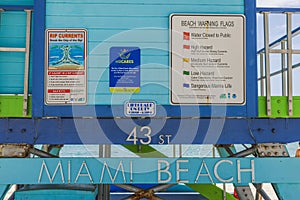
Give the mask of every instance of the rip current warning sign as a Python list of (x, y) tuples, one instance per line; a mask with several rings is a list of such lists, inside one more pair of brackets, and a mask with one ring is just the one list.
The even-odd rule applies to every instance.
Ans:
[(87, 56), (87, 34), (85, 29), (48, 29), (46, 32), (47, 42), (45, 80), (45, 103), (50, 105), (53, 104), (86, 104), (87, 100)]

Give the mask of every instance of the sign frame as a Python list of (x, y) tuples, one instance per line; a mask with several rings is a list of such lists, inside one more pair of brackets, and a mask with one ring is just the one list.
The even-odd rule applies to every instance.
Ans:
[[(247, 41), (246, 37), (247, 33), (246, 25), (247, 21), (244, 14), (192, 14), (172, 13), (169, 18), (170, 45), (170, 85), (171, 90), (170, 93), (170, 101), (171, 105), (197, 105), (201, 106), (206, 105), (224, 105), (241, 106), (245, 105), (247, 101), (246, 80), (247, 75), (246, 74), (247, 70), (246, 67), (246, 49)], [(242, 91), (242, 101), (236, 103), (228, 101), (220, 102), (210, 102), (210, 96), (218, 96), (216, 95), (207, 95), (206, 102), (202, 102), (195, 98), (195, 96), (205, 96), (203, 95), (197, 95), (196, 91), (193, 95), (192, 95), (196, 102), (184, 102), (182, 103), (178, 102), (174, 102), (173, 97), (174, 93), (173, 89), (179, 87), (173, 87), (173, 76), (174, 72), (173, 67), (173, 60), (174, 56), (173, 47), (173, 27), (174, 27), (172, 23), (173, 17), (217, 17), (242, 17), (242, 47), (243, 55), (241, 63), (242, 63), (242, 71), (243, 76), (242, 78), (243, 86), (241, 87)], [(235, 98), (235, 93), (230, 94), (230, 92), (223, 92), (226, 98), (225, 99), (233, 97)], [(185, 37), (184, 33), (191, 33), (183, 31), (183, 42), (185, 40), (190, 41), (190, 35), (185, 36), (189, 38), (184, 38)], [(190, 87), (190, 83), (183, 83), (183, 87)], [(210, 87), (207, 87), (210, 92), (211, 90), (210, 84), (201, 84)], [(226, 84), (217, 84), (221, 86), (224, 91)], [(190, 45), (183, 44), (183, 50), (186, 46), (190, 47)], [(190, 56), (186, 62), (190, 63)], [(208, 25), (205, 27), (208, 32)], [(184, 63), (186, 58), (182, 58)], [(209, 53), (206, 57), (210, 57)], [(202, 85), (200, 84), (193, 84), (196, 85)], [(209, 73), (214, 73), (213, 71)], [(199, 79), (199, 74), (197, 74)], [(183, 73), (187, 71), (185, 71), (185, 69)], [(190, 73), (190, 71), (187, 72)], [(218, 33), (213, 33), (216, 34)], [(199, 38), (202, 39), (204, 38)], [(207, 77), (210, 78), (212, 77)]]
[[(156, 114), (156, 102), (154, 101), (126, 101), (124, 104), (124, 113), (126, 117), (154, 117)], [(134, 109), (134, 111), (130, 111), (130, 109)], [(132, 106), (130, 104), (136, 104)]]
[[(55, 29), (50, 28), (45, 31), (46, 46), (45, 59), (45, 73), (44, 85), (45, 89), (44, 96), (45, 105), (83, 105), (87, 104), (87, 67), (87, 44), (88, 40), (86, 29), (67, 28)], [(57, 67), (51, 66), (50, 61), (51, 57), (59, 57), (56, 60), (56, 64), (62, 63), (61, 65), (57, 65)], [(54, 49), (54, 55), (50, 54), (51, 45)], [(76, 56), (71, 56), (74, 51), (71, 54), (73, 48), (76, 52)], [(64, 54), (60, 59), (58, 54)], [(74, 87), (78, 84), (78, 88)], [(59, 99), (55, 99), (56, 96)]]
[(139, 47), (129, 47), (111, 46), (109, 52), (110, 50), (109, 57), (110, 62), (109, 65), (109, 89), (111, 93), (139, 93), (141, 85), (141, 51)]

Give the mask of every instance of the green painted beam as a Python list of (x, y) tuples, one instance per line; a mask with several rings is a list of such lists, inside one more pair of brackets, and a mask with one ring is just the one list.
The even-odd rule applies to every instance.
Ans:
[(123, 145), (123, 147), (124, 147), (130, 151), (143, 158), (167, 158), (167, 156), (148, 145)]
[[(266, 117), (277, 118), (299, 118), (300, 116), (300, 103), (300, 96), (294, 96), (293, 99), (293, 116), (289, 116), (288, 113), (288, 97), (286, 96), (272, 96), (271, 99), (271, 105), (272, 115), (267, 117), (266, 112), (266, 98), (265, 96), (261, 96), (259, 97), (258, 98), (258, 116), (262, 118), (268, 118)], [(15, 95), (0, 95), (0, 117), (25, 117), (22, 115), (23, 103), (23, 96)], [(26, 117), (31, 117), (32, 109), (32, 99), (30, 95), (29, 97), (28, 108), (29, 113)]]
[(31, 96), (29, 96), (28, 109), (28, 114), (27, 116), (23, 116), (23, 96), (11, 95), (0, 95), (0, 117), (31, 117), (32, 113), (32, 100)]
[[(266, 117), (277, 118), (299, 118), (300, 116), (300, 103), (300, 96), (294, 96), (293, 99), (293, 116), (289, 116), (288, 113), (288, 98), (285, 96), (272, 96), (271, 99), (271, 105), (272, 115), (267, 117), (266, 112), (266, 98), (265, 96), (261, 96), (259, 97), (258, 98), (258, 116), (262, 118), (268, 118)], [(25, 117), (22, 115), (23, 103), (23, 96), (15, 95), (0, 95), (0, 117)], [(30, 95), (29, 97), (28, 108), (29, 113), (26, 117), (31, 117), (32, 109), (32, 99)], [(149, 153), (151, 152), (146, 152)]]
[(266, 105), (267, 105), (265, 96), (262, 96), (258, 97), (258, 116), (262, 118), (268, 118), (266, 117), (275, 118), (299, 118), (300, 116), (300, 96), (293, 96), (293, 115), (291, 116), (288, 115), (288, 97), (286, 96), (272, 96), (271, 99), (271, 111), (272, 115), (271, 116), (267, 116), (267, 112)]
[[(216, 186), (212, 184), (187, 184), (187, 186), (194, 190), (198, 192), (210, 200), (219, 200), (223, 199), (223, 190)], [(236, 198), (232, 195), (228, 193), (226, 193), (226, 199), (229, 200), (236, 200)]]
[[(223, 199), (223, 190), (216, 186), (217, 185), (209, 184), (187, 184), (185, 185), (189, 187), (195, 191), (198, 192), (205, 197), (209, 199)], [(158, 158), (167, 158), (167, 156), (162, 153), (158, 151), (154, 148), (148, 145), (123, 145), (125, 148), (139, 156), (143, 158), (149, 158), (153, 157)], [(226, 196), (227, 200), (236, 200), (231, 194), (227, 193), (226, 192)]]

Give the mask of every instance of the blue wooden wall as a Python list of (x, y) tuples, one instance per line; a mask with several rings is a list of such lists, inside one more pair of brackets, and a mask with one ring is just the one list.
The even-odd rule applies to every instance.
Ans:
[(0, 3), (0, 5), (31, 5), (29, 6), (33, 5), (33, 0), (1, 0)]
[[(46, 0), (46, 28), (86, 28), (88, 32), (88, 92), (89, 104), (100, 105), (114, 105), (123, 104), (128, 98), (139, 100), (155, 100), (158, 104), (169, 105), (169, 45), (169, 15), (173, 13), (208, 13), (244, 14), (244, 0), (232, 0), (228, 1), (220, 0), (188, 0), (130, 0), (126, 1), (118, 0), (66, 0), (62, 1), (58, 0)], [(113, 94), (109, 92), (109, 49), (113, 46), (136, 46), (141, 48), (141, 88), (140, 93), (130, 95), (118, 94)]]
[[(15, 52), (0, 52), (0, 94), (23, 94), (24, 74), (24, 69), (25, 53), (21, 52), (17, 53)], [(24, 48), (26, 43), (26, 13), (23, 11), (14, 11), (6, 10), (1, 13), (0, 28), (0, 47), (20, 47)], [(16, 5), (21, 6), (33, 6), (33, 0), (0, 0), (0, 6), (12, 6)], [(31, 93), (31, 82), (30, 80), (29, 89)]]

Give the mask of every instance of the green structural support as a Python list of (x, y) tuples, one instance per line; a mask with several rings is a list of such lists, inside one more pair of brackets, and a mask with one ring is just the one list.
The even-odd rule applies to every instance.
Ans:
[[(222, 199), (223, 195), (223, 190), (216, 186), (217, 185), (209, 184), (186, 184), (186, 186), (187, 186), (193, 190), (200, 193), (200, 194), (209, 199)], [(146, 145), (123, 145), (125, 148), (139, 156), (145, 158), (149, 158), (153, 157), (160, 158), (167, 158), (167, 156), (162, 153), (158, 151), (154, 148), (150, 146)], [(237, 200), (231, 194), (227, 193), (226, 194), (226, 199), (229, 200)]]
[(259, 117), (265, 118), (269, 117), (274, 118), (299, 118), (300, 116), (300, 96), (294, 96), (293, 99), (293, 115), (291, 116), (289, 116), (288, 111), (288, 97), (286, 96), (272, 96), (271, 99), (271, 116), (267, 116), (267, 110), (266, 105), (267, 105), (265, 96), (259, 96), (258, 99)]
[(31, 117), (32, 113), (32, 100), (31, 96), (29, 97), (28, 108), (28, 114), (27, 116), (23, 116), (23, 96), (15, 95), (0, 95), (0, 117), (27, 117), (25, 118)]
[[(187, 186), (203, 195), (204, 196), (209, 199), (223, 199), (223, 194), (224, 194), (222, 189), (221, 189), (215, 185), (211, 184), (187, 184)], [(236, 200), (236, 198), (231, 195), (232, 194), (226, 193), (226, 200)]]
[(143, 158), (167, 158), (167, 156), (162, 153), (158, 151), (154, 148), (148, 145), (123, 145), (126, 149)]

